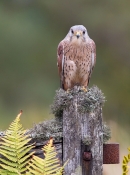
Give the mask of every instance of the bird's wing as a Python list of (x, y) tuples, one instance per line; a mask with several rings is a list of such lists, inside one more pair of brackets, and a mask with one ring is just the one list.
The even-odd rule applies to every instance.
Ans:
[(91, 77), (92, 72), (96, 62), (96, 46), (94, 41), (92, 39), (90, 43), (91, 51), (91, 62), (90, 71), (88, 79), (88, 84)]
[(64, 89), (64, 43), (65, 42), (61, 41), (58, 46), (57, 51), (57, 62), (58, 70), (60, 78), (60, 87)]

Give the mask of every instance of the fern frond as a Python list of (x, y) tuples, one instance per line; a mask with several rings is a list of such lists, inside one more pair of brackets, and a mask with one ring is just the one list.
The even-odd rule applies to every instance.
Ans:
[(123, 175), (128, 175), (129, 169), (128, 163), (130, 162), (130, 147), (128, 148), (129, 154), (125, 156), (124, 156), (122, 164)]
[[(29, 160), (28, 160), (34, 153), (35, 152), (31, 152), (30, 154), (25, 155), (21, 158), (19, 160), (19, 164), (21, 164), (25, 161), (29, 162)], [(31, 147), (31, 149), (32, 149), (32, 148)]]
[(3, 155), (3, 158), (0, 158), (0, 167), (3, 169), (0, 169), (0, 174), (2, 175), (6, 174), (6, 175), (10, 174), (9, 175), (13, 174), (14, 175), (21, 175), (21, 173), (22, 173), (28, 170), (27, 169), (26, 167), (29, 162), (29, 158), (35, 153), (33, 152), (27, 154), (34, 146), (30, 144), (31, 145), (27, 145), (27, 143), (31, 140), (28, 135), (25, 135), (26, 130), (23, 129), (21, 124), (20, 123), (20, 117), (22, 113), (21, 112), (11, 124), (5, 134), (6, 135), (1, 138), (2, 141), (0, 143), (0, 154)]
[(8, 172), (7, 170), (1, 169), (0, 170), (0, 174), (3, 175), (21, 175), (17, 172), (14, 172), (16, 173), (12, 172)]
[(18, 173), (18, 170), (15, 168), (4, 164), (0, 164), (0, 165), (3, 169), (3, 173), (4, 171), (9, 173), (13, 172), (14, 173)]
[(27, 153), (28, 151), (29, 153), (30, 147), (31, 146), (33, 146), (33, 144), (28, 144), (30, 145), (26, 145), (21, 148), (19, 148), (18, 153), (21, 153), (20, 156), (21, 157)]
[(3, 162), (5, 166), (6, 163), (6, 165), (14, 167), (14, 168), (17, 167), (17, 163), (13, 162), (10, 161), (10, 162), (2, 158), (0, 158), (0, 160), (2, 163), (0, 165), (2, 165)]
[(62, 167), (59, 167), (61, 168), (57, 171), (56, 175), (60, 175), (63, 174), (64, 170), (64, 168), (68, 162), (70, 160), (67, 160)]
[(28, 170), (30, 170), (28, 171), (34, 174), (40, 173), (38, 174), (41, 174), (39, 175), (44, 174), (44, 159), (42, 159), (36, 156), (33, 156), (33, 158), (29, 164)]
[(53, 145), (53, 139), (50, 139), (50, 140), (47, 145), (45, 145), (42, 149), (44, 153), (45, 158), (43, 159), (40, 158), (36, 156), (33, 156), (33, 157), (30, 163), (29, 162), (29, 166), (27, 167), (29, 171), (27, 174), (36, 175), (61, 175), (63, 174), (64, 166), (62, 167), (60, 166), (58, 158), (56, 157), (57, 155), (55, 147)]

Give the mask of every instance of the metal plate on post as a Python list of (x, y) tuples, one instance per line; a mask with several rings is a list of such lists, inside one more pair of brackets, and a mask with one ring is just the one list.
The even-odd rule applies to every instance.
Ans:
[(119, 143), (111, 143), (109, 144), (103, 144), (103, 164), (119, 164)]

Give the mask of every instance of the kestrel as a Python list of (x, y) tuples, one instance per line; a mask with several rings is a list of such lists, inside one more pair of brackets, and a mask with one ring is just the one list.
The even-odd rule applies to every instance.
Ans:
[(66, 37), (59, 43), (57, 51), (57, 62), (60, 79), (61, 85), (61, 89), (62, 87), (65, 91), (66, 90), (73, 88), (76, 85), (85, 87), (86, 88), (87, 88), (96, 60), (96, 46), (93, 40), (88, 36), (87, 29), (82, 25), (76, 25), (72, 27), (71, 27)]

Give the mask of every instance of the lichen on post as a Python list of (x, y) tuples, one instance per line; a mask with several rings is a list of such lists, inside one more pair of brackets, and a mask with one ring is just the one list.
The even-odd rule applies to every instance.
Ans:
[[(102, 115), (102, 106), (104, 103), (105, 99), (101, 91), (95, 86), (91, 88), (85, 93), (80, 87), (76, 86), (68, 92), (61, 89), (57, 92), (52, 108), (52, 111), (58, 119), (63, 120), (63, 162), (66, 162), (69, 158), (69, 160), (65, 168), (65, 175), (81, 175), (79, 174), (86, 175), (102, 175), (103, 153), (103, 138)], [(85, 151), (90, 152), (92, 156), (90, 160), (85, 160), (84, 155)]]

